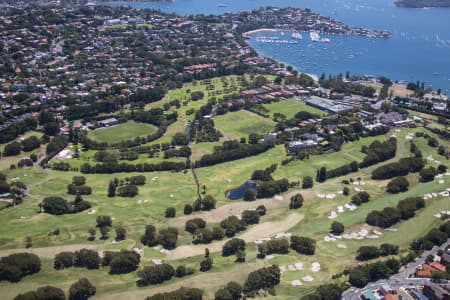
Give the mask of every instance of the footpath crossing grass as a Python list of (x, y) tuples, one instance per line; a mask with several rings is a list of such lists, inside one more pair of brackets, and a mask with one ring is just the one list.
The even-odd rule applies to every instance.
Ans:
[(254, 133), (263, 134), (274, 130), (275, 124), (272, 120), (264, 118), (250, 112), (242, 110), (237, 112), (228, 113), (214, 118), (214, 122), (216, 127), (223, 133), (225, 137), (229, 136), (231, 138), (237, 139), (243, 137), (248, 138), (248, 134)]
[(288, 119), (294, 117), (296, 113), (301, 111), (305, 111), (322, 116), (327, 115), (327, 112), (313, 107), (306, 104), (303, 101), (295, 99), (289, 99), (285, 100), (280, 101), (262, 105), (269, 110), (269, 114), (271, 117), (275, 113), (280, 113), (285, 115)]
[(135, 122), (133, 121), (128, 121), (128, 122), (110, 127), (106, 128), (101, 128), (91, 131), (89, 131), (88, 136), (95, 141), (100, 142), (115, 143), (119, 142), (149, 135), (154, 133), (158, 130), (155, 126), (148, 124)]

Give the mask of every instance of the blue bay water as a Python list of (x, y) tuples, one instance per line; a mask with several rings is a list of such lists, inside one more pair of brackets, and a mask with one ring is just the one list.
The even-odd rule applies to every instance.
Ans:
[[(262, 6), (267, 6), (308, 8), (350, 25), (379, 29), (386, 29), (394, 33), (391, 39), (377, 39), (362, 37), (334, 36), (323, 36), (330, 38), (331, 43), (312, 43), (307, 33), (303, 33), (303, 39), (297, 44), (258, 43), (255, 35), (248, 43), (260, 54), (293, 66), (300, 71), (319, 75), (324, 72), (328, 74), (349, 73), (360, 75), (387, 76), (395, 80), (414, 81), (425, 81), (427, 85), (449, 92), (450, 88), (450, 9), (445, 8), (431, 9), (414, 9), (398, 8), (393, 5), (394, 0), (300, 0), (175, 0), (174, 2), (114, 2), (109, 5), (127, 5), (137, 8), (152, 8), (167, 12), (173, 12), (184, 15), (197, 14), (218, 14), (231, 11), (235, 12), (239, 11), (256, 9)], [(258, 36), (272, 36), (290, 40), (290, 34), (272, 33), (265, 33)]]

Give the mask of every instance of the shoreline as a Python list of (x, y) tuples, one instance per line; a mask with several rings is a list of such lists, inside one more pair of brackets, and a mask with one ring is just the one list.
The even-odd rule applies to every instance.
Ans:
[(280, 31), (280, 30), (272, 28), (263, 28), (259, 29), (253, 30), (246, 32), (242, 33), (242, 36), (249, 36), (260, 33), (267, 32), (276, 32)]

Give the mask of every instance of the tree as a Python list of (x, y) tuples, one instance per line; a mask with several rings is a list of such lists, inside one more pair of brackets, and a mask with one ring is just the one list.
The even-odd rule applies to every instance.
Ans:
[(74, 263), (74, 259), (75, 259), (74, 253), (70, 252), (61, 252), (55, 256), (54, 263), (54, 268), (58, 270), (70, 267), (72, 267)]
[(67, 209), (67, 205), (68, 205), (66, 200), (60, 197), (56, 197), (52, 196), (53, 197), (46, 197), (42, 202), (42, 206), (41, 206), (45, 212), (51, 214), (56, 215), (60, 215), (65, 214)]
[(344, 225), (341, 223), (335, 221), (335, 222), (332, 223), (331, 228), (331, 232), (335, 235), (341, 235), (344, 231)]
[(117, 241), (121, 241), (126, 239), (126, 229), (122, 227), (117, 227), (115, 231), (116, 231), (116, 236), (115, 240)]
[(116, 186), (114, 181), (112, 179), (109, 183), (108, 192), (107, 196), (110, 197), (114, 197), (116, 193)]
[(20, 154), (21, 150), (21, 146), (20, 143), (16, 142), (12, 142), (12, 143), (6, 145), (4, 149), (3, 155), (6, 156), (14, 156)]
[(316, 179), (317, 182), (324, 182), (326, 180), (327, 176), (326, 168), (325, 167), (321, 167), (317, 172)]
[(437, 170), (433, 167), (431, 166), (427, 168), (423, 168), (419, 173), (420, 181), (422, 182), (426, 182), (433, 181), (437, 172)]
[(96, 292), (96, 288), (90, 283), (88, 279), (84, 278), (82, 278), (73, 284), (72, 284), (69, 290), (69, 300), (84, 300), (88, 299), (93, 296)]
[(94, 241), (95, 239), (96, 233), (96, 229), (93, 227), (91, 227), (88, 231), (88, 232), (90, 236), (88, 238), (89, 241)]
[(350, 189), (348, 187), (344, 187), (342, 192), (344, 196), (348, 196), (350, 193)]
[(166, 209), (165, 212), (165, 217), (168, 218), (174, 218), (176, 214), (176, 209), (174, 207), (170, 207)]
[(124, 274), (129, 273), (134, 271), (138, 268), (140, 260), (140, 255), (133, 251), (127, 250), (121, 250), (121, 251), (112, 255), (112, 258), (109, 264), (110, 266), (110, 274)]
[(143, 236), (141, 237), (141, 241), (145, 246), (149, 246), (152, 247), (157, 245), (158, 244), (158, 240), (156, 234), (156, 228), (152, 225), (146, 225), (145, 232)]
[(225, 256), (223, 257), (234, 255), (239, 250), (245, 250), (246, 245), (244, 240), (236, 238), (233, 238), (225, 243), (222, 248), (222, 256)]
[(302, 184), (302, 188), (305, 189), (312, 188), (313, 186), (313, 181), (312, 177), (308, 176), (305, 176), (303, 179)]
[(398, 193), (403, 192), (408, 190), (409, 184), (408, 180), (404, 177), (398, 177), (396, 178), (395, 178), (388, 183), (386, 191), (390, 193)]
[(108, 234), (110, 230), (110, 227), (104, 226), (105, 227), (100, 227), (101, 239), (105, 240), (108, 239)]
[(291, 197), (290, 202), (289, 209), (297, 209), (302, 207), (303, 203), (303, 196), (299, 193)]
[(207, 195), (201, 200), (202, 210), (208, 211), (212, 209), (215, 209), (216, 203), (216, 202), (215, 198), (209, 195)]
[(187, 203), (184, 207), (184, 213), (185, 215), (189, 215), (191, 214), (193, 210), (192, 205), (188, 204)]
[(196, 218), (186, 221), (185, 226), (185, 231), (189, 232), (192, 234), (194, 234), (195, 233), (197, 229), (205, 228), (206, 224), (206, 223), (203, 219), (199, 218)]
[(247, 201), (255, 201), (256, 199), (256, 194), (255, 190), (251, 189), (246, 189), (248, 190), (245, 190), (244, 196), (244, 200)]
[(82, 249), (80, 250), (75, 252), (74, 255), (74, 266), (81, 267), (85, 267), (88, 269), (98, 269), (101, 261), (100, 257), (97, 251), (86, 249)]
[(110, 216), (98, 216), (96, 219), (96, 223), (97, 223), (96, 227), (111, 227), (112, 225), (112, 220)]
[(210, 270), (212, 268), (213, 264), (213, 259), (210, 257), (208, 257), (201, 261), (200, 266), (200, 271), (202, 272), (206, 272)]
[(246, 255), (245, 250), (238, 250), (236, 253), (236, 262), (240, 262), (241, 263), (245, 262), (246, 258)]
[(176, 248), (177, 241), (178, 235), (178, 230), (175, 228), (168, 227), (170, 228), (165, 229), (161, 229), (159, 232), (158, 240), (161, 245), (166, 249), (170, 250)]

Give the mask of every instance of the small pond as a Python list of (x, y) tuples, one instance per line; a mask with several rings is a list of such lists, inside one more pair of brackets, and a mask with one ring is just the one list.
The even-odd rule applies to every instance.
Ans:
[(227, 197), (232, 200), (236, 200), (241, 199), (243, 198), (246, 190), (251, 189), (255, 190), (256, 192), (256, 184), (255, 182), (247, 181), (242, 185), (235, 189), (229, 190), (227, 193)]

